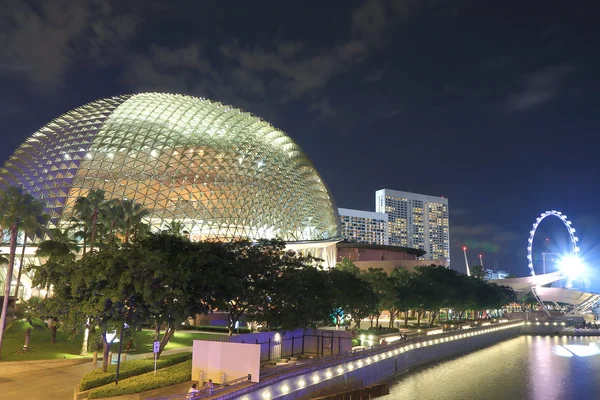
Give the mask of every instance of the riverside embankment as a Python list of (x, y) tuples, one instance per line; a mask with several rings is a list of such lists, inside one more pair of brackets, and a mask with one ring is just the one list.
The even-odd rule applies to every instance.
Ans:
[(220, 397), (222, 399), (264, 400), (277, 398), (296, 399), (305, 399), (357, 388), (364, 387), (387, 381), (399, 374), (420, 365), (466, 354), (471, 352), (523, 334), (524, 321), (512, 321), (506, 323), (459, 331), (450, 332), (437, 335), (398, 342), (338, 357), (312, 364), (307, 364), (304, 368), (296, 369), (267, 378), (256, 384), (231, 394)]

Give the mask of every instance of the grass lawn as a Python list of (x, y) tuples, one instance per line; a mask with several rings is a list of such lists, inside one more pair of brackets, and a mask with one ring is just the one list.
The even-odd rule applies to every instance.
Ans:
[[(196, 340), (208, 338), (214, 338), (215, 334), (190, 331), (176, 331), (174, 335), (166, 346), (165, 350), (173, 349), (192, 346), (193, 340)], [(135, 347), (130, 348), (129, 354), (136, 354), (152, 352), (153, 350), (153, 339), (154, 331), (150, 330), (135, 331)], [(118, 351), (118, 344), (115, 344), (110, 348), (114, 351)], [(126, 340), (123, 345), (125, 349), (126, 344)]]
[[(16, 361), (69, 358), (81, 358), (79, 354), (82, 346), (83, 332), (73, 337), (62, 332), (57, 331), (57, 343), (50, 344), (51, 334), (50, 330), (38, 331), (32, 331), (29, 349), (27, 353), (21, 353), (26, 331), (16, 328), (5, 333), (2, 345), (2, 356), (1, 361)], [(216, 335), (199, 332), (176, 331), (165, 350), (191, 346), (194, 339), (202, 339)], [(152, 345), (153, 331), (149, 330), (135, 331), (134, 345), (130, 349), (128, 354), (136, 354), (152, 352)], [(118, 343), (113, 343), (111, 349), (114, 353), (118, 351)], [(127, 340), (123, 342), (123, 352), (125, 352)], [(90, 344), (93, 338), (90, 334)], [(88, 354), (91, 358), (92, 351)]]
[(25, 330), (20, 327), (15, 327), (4, 334), (2, 345), (2, 361), (15, 361), (72, 358), (82, 358), (78, 355), (81, 350), (83, 335), (81, 334), (73, 338), (66, 334), (61, 332), (57, 332), (57, 342), (51, 345), (51, 334), (50, 330), (38, 331), (34, 329), (31, 333), (31, 338), (28, 353), (21, 353), (25, 338)]

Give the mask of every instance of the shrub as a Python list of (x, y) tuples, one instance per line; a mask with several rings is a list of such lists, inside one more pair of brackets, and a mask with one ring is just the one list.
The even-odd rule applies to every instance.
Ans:
[(191, 371), (192, 361), (190, 360), (159, 370), (155, 378), (154, 371), (129, 378), (119, 382), (119, 385), (108, 384), (98, 388), (90, 392), (89, 398), (93, 399), (131, 394), (164, 387), (186, 382), (191, 380)]
[(380, 329), (377, 327), (371, 327), (367, 330), (369, 334), (381, 334), (398, 333), (398, 328), (383, 327)]
[(425, 329), (437, 327), (438, 326), (434, 324), (422, 323), (420, 325), (414, 324), (409, 324), (409, 326), (407, 327), (414, 329)]
[[(115, 381), (116, 365), (110, 365), (107, 373), (103, 373), (101, 369), (97, 369), (85, 375), (80, 382), (79, 390), (83, 391), (102, 386)], [(123, 379), (149, 372), (154, 370), (154, 358), (148, 359), (132, 360), (121, 363), (119, 377)], [(192, 353), (181, 353), (162, 357), (157, 362), (156, 369), (162, 369), (192, 359)]]
[[(228, 333), (228, 327), (224, 326), (214, 326), (210, 325), (208, 326), (205, 325), (201, 326), (189, 325), (185, 325), (180, 328), (180, 330), (193, 330), (197, 331), (216, 332)], [(251, 333), (247, 327), (240, 327), (239, 329), (239, 333)], [(235, 329), (235, 333), (237, 333), (238, 329)]]

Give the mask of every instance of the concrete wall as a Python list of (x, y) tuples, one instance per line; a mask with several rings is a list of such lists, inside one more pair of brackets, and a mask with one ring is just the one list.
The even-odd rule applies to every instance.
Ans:
[(340, 262), (343, 258), (347, 258), (351, 261), (355, 262), (360, 261), (360, 262), (367, 261), (383, 261), (406, 260), (416, 260), (417, 256), (416, 254), (410, 254), (404, 251), (393, 251), (381, 249), (357, 248), (343, 247), (338, 249), (338, 259)]
[(265, 379), (260, 383), (230, 395), (222, 396), (221, 399), (238, 398), (242, 400), (259, 400), (279, 398), (294, 399), (305, 399), (371, 385), (390, 380), (399, 373), (423, 364), (465, 354), (521, 334), (523, 330), (523, 322), (513, 322), (458, 332), (454, 332), (396, 343), (352, 354), (348, 356), (310, 364), (306, 368)]
[(537, 321), (528, 321), (524, 323), (524, 334), (541, 335), (548, 335), (556, 334), (565, 327), (566, 323), (559, 321), (545, 321), (541, 322)]
[(192, 368), (192, 380), (197, 381), (201, 383), (212, 379), (214, 383), (222, 384), (228, 381), (246, 376), (251, 373), (252, 378), (252, 382), (258, 382), (260, 374), (260, 345), (233, 343), (217, 342), (194, 340), (193, 345)]
[(368, 268), (380, 268), (384, 270), (387, 274), (391, 274), (392, 271), (398, 268), (402, 268), (406, 269), (411, 272), (413, 272), (415, 267), (420, 266), (428, 266), (432, 264), (439, 265), (447, 267), (449, 262), (445, 260), (405, 260), (387, 261), (383, 261), (354, 261), (355, 266), (362, 270), (368, 270)]

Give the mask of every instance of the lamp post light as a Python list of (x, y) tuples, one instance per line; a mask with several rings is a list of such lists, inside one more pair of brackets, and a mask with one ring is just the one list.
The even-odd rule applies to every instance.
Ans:
[(115, 384), (118, 385), (120, 368), (120, 363), (122, 348), (123, 339), (123, 335), (124, 329), (128, 328), (129, 326), (125, 323), (123, 323), (120, 330), (119, 339), (119, 346), (117, 360), (116, 377)]

